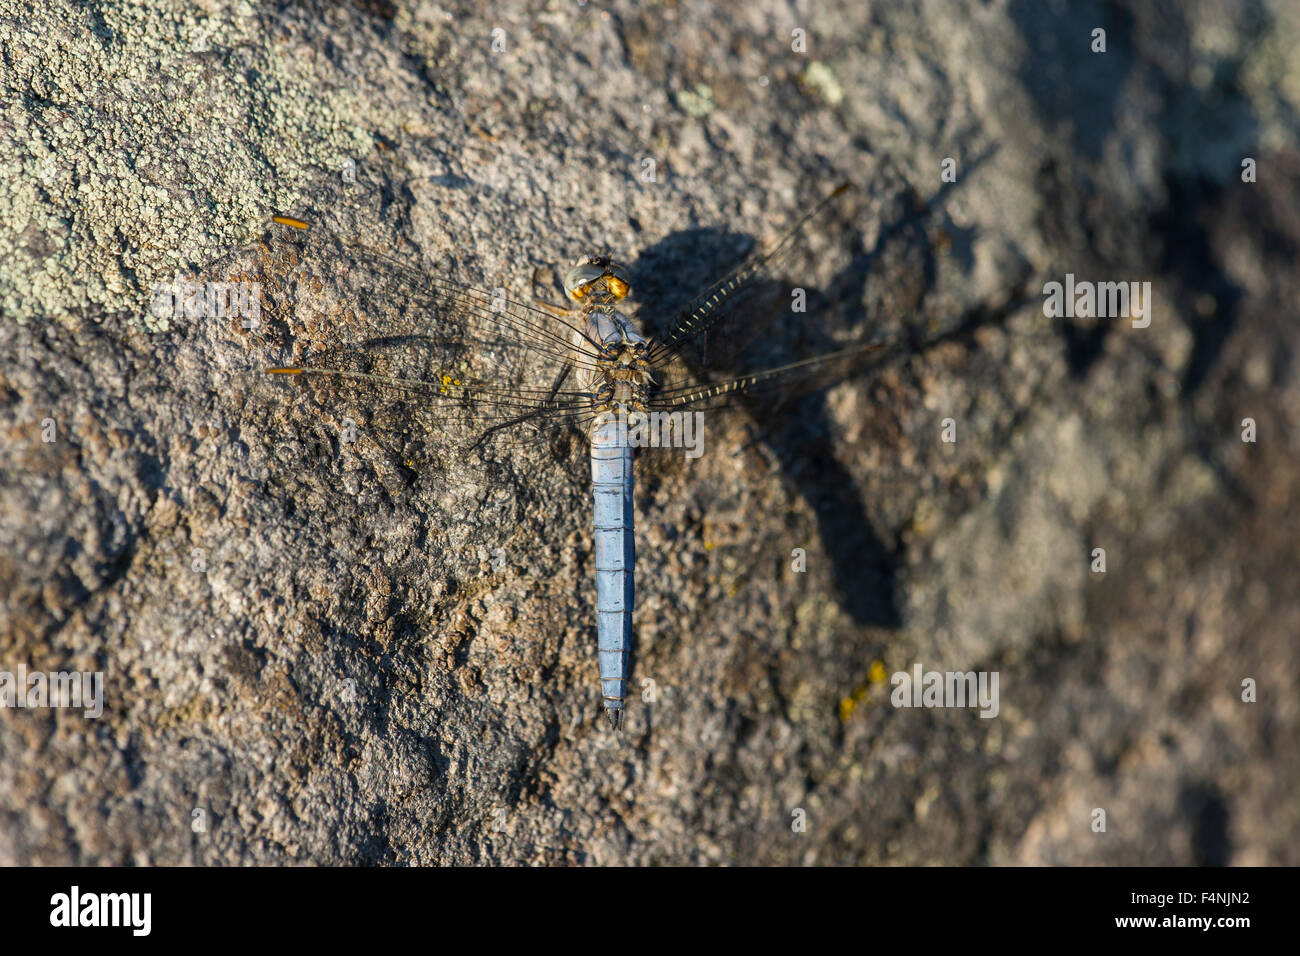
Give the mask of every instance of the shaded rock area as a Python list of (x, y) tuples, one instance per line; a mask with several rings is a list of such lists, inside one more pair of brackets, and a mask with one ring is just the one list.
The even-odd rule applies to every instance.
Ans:
[[(1300, 235), (1300, 18), (1293, 3), (750, 3), (254, 4), (0, 3), (0, 463), (0, 670), (103, 672), (103, 716), (65, 707), (0, 711), (0, 862), (7, 864), (873, 864), (1300, 864), (1297, 536), (1300, 525), (1300, 384), (1296, 363)], [(638, 458), (638, 631), (627, 729), (615, 736), (599, 717), (589, 465), (576, 432), (482, 456), (382, 433), (385, 408), (336, 408), (257, 373), (384, 324), (411, 304), (364, 297), (347, 253), (292, 262), (278, 255), (271, 215), (297, 215), (352, 243), (531, 302), (536, 279), (596, 248), (629, 262), (643, 327), (661, 334), (691, 295), (847, 181), (859, 187), (785, 264), (810, 309), (748, 327), (747, 357), (766, 361), (878, 337), (900, 346), (868, 373), (789, 401), (744, 402), (713, 420), (702, 458), (646, 452)], [(891, 706), (890, 676), (922, 669), (998, 673), (998, 713)], [(1149, 320), (1046, 316), (1042, 286), (1069, 274), (1083, 281), (1150, 282)], [(159, 315), (157, 283), (245, 278), (262, 284), (261, 322)], [(737, 343), (721, 334), (691, 361), (725, 369)]]

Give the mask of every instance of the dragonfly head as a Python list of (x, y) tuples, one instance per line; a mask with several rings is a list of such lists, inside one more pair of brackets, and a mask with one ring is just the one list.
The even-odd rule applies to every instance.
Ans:
[(605, 256), (591, 256), (578, 261), (566, 275), (563, 283), (566, 294), (575, 301), (602, 304), (613, 302), (624, 298), (630, 290), (630, 277), (625, 267)]

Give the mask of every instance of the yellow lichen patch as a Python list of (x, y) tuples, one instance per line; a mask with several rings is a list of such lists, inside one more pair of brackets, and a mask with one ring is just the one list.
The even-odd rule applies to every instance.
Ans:
[(839, 714), (841, 722), (847, 722), (851, 716), (857, 705), (857, 701), (852, 697), (848, 697), (840, 700), (839, 710)]
[(842, 699), (839, 704), (839, 716), (842, 723), (847, 722), (859, 705), (863, 705), (870, 702), (869, 692), (872, 687), (885, 683), (888, 674), (882, 661), (876, 659), (869, 667), (866, 681), (856, 687), (850, 695)]
[(216, 708), (210, 696), (206, 695), (196, 695), (184, 704), (164, 711), (157, 719), (156, 726), (160, 731), (187, 724), (205, 724), (216, 712)]

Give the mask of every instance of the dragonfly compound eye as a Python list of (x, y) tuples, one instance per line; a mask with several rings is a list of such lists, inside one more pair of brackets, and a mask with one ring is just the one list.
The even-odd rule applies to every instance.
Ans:
[(568, 271), (563, 280), (563, 287), (571, 299), (580, 300), (587, 295), (589, 286), (604, 275), (605, 269), (604, 264), (583, 259)]
[(611, 260), (606, 260), (603, 276), (607, 288), (614, 297), (620, 299), (624, 298), (630, 291), (630, 277), (626, 267), (619, 263)]
[(626, 268), (604, 256), (593, 256), (577, 263), (565, 276), (563, 285), (567, 295), (572, 299), (579, 301), (594, 295), (597, 301), (601, 301), (601, 297), (619, 299), (625, 298), (630, 290), (630, 281)]

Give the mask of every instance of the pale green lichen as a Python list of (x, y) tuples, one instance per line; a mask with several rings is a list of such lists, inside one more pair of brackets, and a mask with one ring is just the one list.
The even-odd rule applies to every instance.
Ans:
[(245, 2), (200, 12), (181, 2), (101, 8), (89, 20), (85, 12), (54, 5), (34, 8), (14, 0), (0, 0), (0, 42), (8, 52), (0, 76), (11, 95), (0, 106), (0, 166), (7, 188), (0, 192), (0, 309), (15, 321), (59, 320), (73, 313), (136, 316), (152, 332), (165, 329), (147, 313), (148, 296), (153, 283), (212, 261), (244, 242), (268, 214), (299, 202), (310, 176), (369, 154), (375, 145), (367, 124), (384, 125), (386, 118), (369, 116), (351, 83), (333, 74), (331, 64), (264, 41), (265, 32), (277, 27)]
[(844, 99), (844, 92), (843, 88), (830, 69), (823, 63), (819, 61), (811, 61), (798, 78), (804, 87), (818, 94), (829, 106), (836, 106)]
[(698, 119), (708, 116), (716, 107), (711, 86), (700, 82), (695, 87), (693, 91), (689, 90), (677, 91), (676, 100), (678, 105), (686, 114)]

